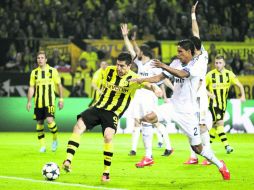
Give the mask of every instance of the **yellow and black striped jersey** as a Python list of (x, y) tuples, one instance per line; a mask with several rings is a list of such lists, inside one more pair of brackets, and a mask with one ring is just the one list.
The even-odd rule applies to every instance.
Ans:
[(33, 86), (35, 89), (35, 108), (42, 108), (48, 106), (54, 105), (55, 101), (55, 86), (56, 84), (60, 84), (60, 78), (57, 69), (50, 67), (47, 63), (44, 71), (39, 67), (35, 68), (37, 69), (32, 70), (30, 77), (30, 86)]
[[(101, 89), (103, 78), (103, 73), (106, 71), (101, 68), (97, 70), (94, 74), (92, 79), (92, 83), (96, 84), (97, 88), (100, 89)], [(95, 91), (94, 89), (92, 97), (94, 97), (96, 101), (98, 100), (100, 95), (99, 93), (95, 93)]]
[(127, 74), (121, 77), (117, 75), (117, 73), (116, 66), (108, 66), (105, 71), (103, 76), (102, 87), (102, 94), (95, 104), (95, 107), (103, 109), (114, 112), (117, 116), (121, 117), (124, 112), (128, 107), (130, 102), (134, 95), (136, 90), (143, 87), (143, 84), (133, 83), (135, 82), (129, 82), (129, 79), (133, 78), (137, 78), (140, 76), (130, 70)]
[(234, 84), (239, 81), (238, 80), (233, 72), (229, 70), (225, 69), (221, 72), (220, 72), (216, 69), (213, 70), (207, 73), (206, 78), (206, 85), (208, 90), (216, 96), (215, 100), (213, 100), (209, 98), (209, 105), (213, 107), (217, 107), (220, 109), (224, 110), (226, 109), (228, 93), (229, 89), (232, 84)]

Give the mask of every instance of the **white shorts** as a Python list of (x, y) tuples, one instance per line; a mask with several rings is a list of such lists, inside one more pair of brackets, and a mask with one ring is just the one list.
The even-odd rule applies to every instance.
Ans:
[(161, 105), (156, 108), (154, 112), (155, 112), (157, 116), (159, 121), (167, 121), (171, 120), (178, 124), (180, 128), (183, 132), (185, 134), (188, 136), (190, 144), (192, 145), (196, 145), (201, 144), (200, 134), (200, 130), (198, 118), (197, 114), (193, 112), (194, 113), (184, 113), (176, 112), (172, 103), (170, 102)]
[(158, 100), (157, 96), (152, 92), (150, 91), (147, 93), (145, 95), (143, 91), (141, 92), (138, 90), (136, 93), (132, 102), (132, 108), (131, 113), (133, 118), (141, 119), (141, 118), (150, 113), (158, 106)]
[(212, 126), (212, 116), (208, 108), (209, 105), (208, 101), (208, 97), (206, 96), (200, 96), (202, 97), (198, 97), (199, 111), (199, 124), (202, 124), (207, 126), (208, 130), (210, 130)]

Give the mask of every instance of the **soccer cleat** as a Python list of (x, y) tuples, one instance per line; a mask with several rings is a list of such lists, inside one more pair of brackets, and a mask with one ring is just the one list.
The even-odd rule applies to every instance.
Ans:
[(103, 173), (101, 180), (102, 182), (106, 182), (110, 181), (109, 173)]
[(171, 150), (165, 149), (164, 153), (160, 156), (170, 156), (172, 154), (174, 150), (172, 148)]
[(226, 153), (229, 154), (232, 152), (233, 152), (233, 148), (229, 145), (228, 145), (224, 148), (226, 149)]
[(162, 148), (163, 143), (162, 142), (158, 142), (158, 148)]
[(196, 158), (190, 158), (185, 162), (184, 163), (184, 164), (188, 164), (189, 165), (194, 164), (198, 164), (198, 159)]
[(131, 150), (128, 155), (131, 156), (136, 156), (136, 151), (132, 150)]
[(45, 148), (44, 146), (40, 148), (39, 152), (41, 153), (45, 153), (46, 151), (46, 146)]
[(50, 148), (52, 148), (52, 152), (55, 152), (57, 149), (58, 145), (58, 141), (56, 140), (55, 139), (52, 143), (52, 147)]
[(223, 165), (219, 170), (224, 180), (230, 180), (230, 173), (225, 164), (223, 160), (220, 161)]
[(208, 165), (211, 165), (211, 162), (205, 159), (206, 160), (202, 160), (204, 161), (200, 164), (206, 166)]
[(150, 166), (154, 164), (154, 162), (152, 158), (144, 157), (141, 161), (135, 164), (137, 168), (142, 168), (146, 166)]
[(62, 168), (67, 172), (71, 172), (71, 161), (69, 160), (65, 160), (63, 163)]

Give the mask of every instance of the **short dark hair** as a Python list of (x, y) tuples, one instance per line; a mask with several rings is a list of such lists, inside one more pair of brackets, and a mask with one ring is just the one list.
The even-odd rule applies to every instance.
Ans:
[(195, 47), (192, 41), (188, 39), (184, 39), (184, 40), (179, 41), (177, 45), (181, 47), (182, 48), (187, 51), (188, 50), (190, 50), (192, 55), (193, 56), (195, 52)]
[(153, 55), (152, 57), (152, 51), (150, 47), (146, 44), (144, 44), (140, 46), (140, 50), (144, 53), (143, 54), (151, 59), (152, 59)]
[(190, 39), (194, 45), (197, 50), (200, 50), (201, 48), (201, 44), (202, 44), (201, 40), (197, 37), (195, 36), (191, 36)]
[(118, 55), (117, 60), (121, 61), (125, 61), (126, 65), (130, 65), (132, 62), (132, 58), (130, 53), (126, 52), (122, 52)]

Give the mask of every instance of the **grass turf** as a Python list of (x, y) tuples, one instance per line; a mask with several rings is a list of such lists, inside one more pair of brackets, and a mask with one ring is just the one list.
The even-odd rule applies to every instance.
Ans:
[[(128, 156), (131, 145), (131, 135), (117, 134), (114, 140), (114, 155), (111, 170), (111, 181), (105, 184), (100, 182), (100, 178), (103, 170), (103, 157), (102, 153), (103, 145), (103, 139), (101, 133), (87, 133), (82, 136), (80, 146), (73, 160), (71, 173), (66, 173), (62, 170), (59, 178), (54, 182), (46, 183), (42, 176), (41, 171), (44, 164), (51, 161), (57, 163), (60, 167), (65, 157), (65, 153), (66, 145), (71, 133), (59, 133), (59, 147), (57, 152), (51, 152), (50, 148), (51, 142), (51, 134), (46, 132), (47, 148), (47, 153), (38, 153), (39, 147), (35, 133), (9, 133), (5, 132), (0, 134), (0, 190), (14, 190), (41, 189), (50, 190), (59, 189), (63, 190), (90, 189), (161, 189), (229, 189), (254, 189), (253, 177), (254, 179), (253, 163), (254, 153), (253, 149), (254, 141), (254, 134), (238, 134), (228, 135), (229, 140), (235, 151), (231, 154), (226, 154), (222, 144), (219, 140), (215, 141), (212, 146), (218, 158), (225, 161), (231, 173), (231, 181), (224, 181), (216, 166), (188, 165), (182, 164), (189, 156), (189, 148), (186, 137), (181, 134), (170, 135), (172, 145), (175, 151), (170, 157), (162, 157), (163, 148), (157, 148), (155, 139), (154, 144), (153, 155), (155, 162), (154, 166), (142, 168), (136, 168), (135, 163), (141, 160), (144, 153), (143, 145), (140, 139), (137, 155), (132, 157)], [(199, 157), (199, 161), (202, 162), (203, 158)], [(39, 181), (25, 181), (27, 180), (41, 180)], [(6, 176), (16, 178), (6, 178)]]

